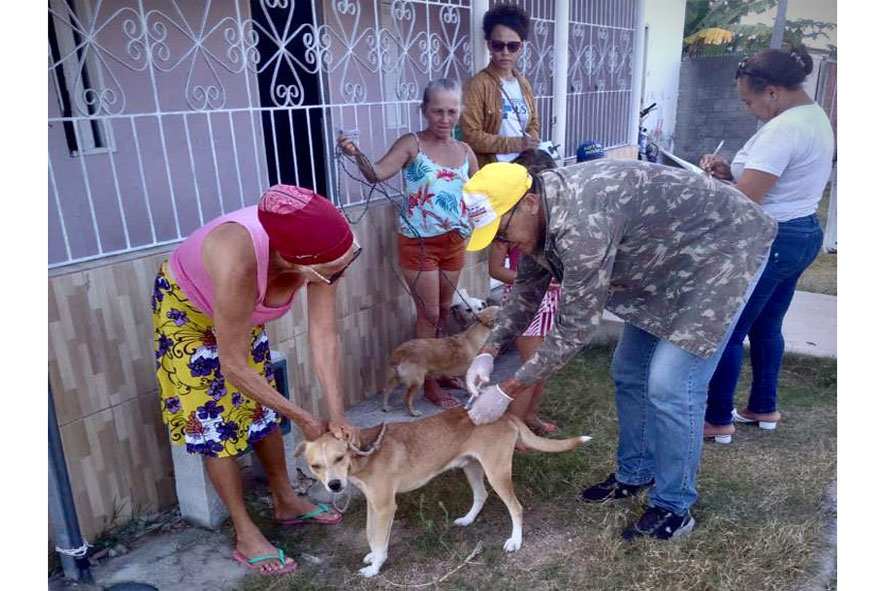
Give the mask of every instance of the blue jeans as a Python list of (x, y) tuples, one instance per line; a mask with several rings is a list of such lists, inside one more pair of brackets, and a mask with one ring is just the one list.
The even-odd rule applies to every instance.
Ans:
[(784, 349), (782, 323), (793, 297), (799, 277), (815, 259), (822, 245), (823, 233), (816, 214), (781, 223), (775, 240), (772, 245), (766, 267), (733, 332), (709, 385), (706, 420), (713, 425), (732, 424), (733, 397), (738, 383), (743, 362), (743, 341), (749, 335), (751, 348), (752, 384), (747, 408), (756, 413), (771, 413), (777, 409), (777, 386)]
[[(613, 356), (611, 371), (615, 384), (619, 429), (617, 480), (626, 484), (645, 484), (654, 478), (655, 482), (649, 494), (649, 504), (683, 515), (697, 499), (696, 475), (701, 453), (707, 386), (741, 312), (739, 308), (717, 351), (707, 359), (697, 356), (626, 322)], [(751, 282), (745, 297), (746, 302), (763, 270), (763, 265)]]

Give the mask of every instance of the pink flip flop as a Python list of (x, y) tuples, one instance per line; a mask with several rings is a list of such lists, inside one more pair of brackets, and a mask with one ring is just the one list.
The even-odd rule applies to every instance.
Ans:
[(456, 377), (448, 376), (442, 376), (439, 378), (437, 378), (437, 382), (442, 388), (451, 389), (465, 390), (466, 389), (465, 385), (463, 381)]
[(339, 523), (343, 520), (343, 515), (335, 509), (330, 509), (326, 504), (318, 503), (315, 510), (293, 518), (277, 521), (282, 525), (298, 525), (308, 523), (312, 523), (324, 525), (335, 525)]
[[(253, 558), (248, 558), (240, 552), (235, 549), (232, 555), (233, 559), (249, 568), (253, 573), (264, 576), (287, 574), (296, 570), (299, 564), (294, 561), (287, 565), (286, 558), (282, 548), (278, 548), (278, 553), (274, 555), (275, 554), (257, 556)], [(257, 563), (265, 560), (280, 560), (281, 568), (269, 571), (265, 571), (260, 569), (255, 568)]]

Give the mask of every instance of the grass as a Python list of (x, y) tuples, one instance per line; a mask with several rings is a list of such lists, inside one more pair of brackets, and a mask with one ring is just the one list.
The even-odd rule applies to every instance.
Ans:
[[(804, 272), (799, 281), (797, 290), (833, 295), (837, 295), (837, 253), (828, 253), (821, 251), (813, 263)], [(829, 201), (830, 197), (830, 183), (826, 189), (824, 195), (819, 204), (818, 215), (823, 228), (826, 226)]]
[[(617, 442), (617, 423), (608, 369), (612, 347), (588, 349), (550, 381), (542, 412), (556, 421), (564, 434), (591, 434), (594, 438), (585, 448), (561, 454), (516, 454), (514, 462), (515, 489), (525, 509), (524, 548), (510, 555), (500, 549), (511, 528), (505, 507), (493, 493), (476, 523), (464, 529), (450, 524), (470, 507), (470, 490), (461, 471), (445, 473), (420, 490), (399, 496), (388, 561), (376, 578), (367, 580), (356, 573), (368, 548), (364, 536), (365, 502), (355, 500), (342, 525), (335, 527), (278, 528), (271, 523), (266, 509), (259, 526), (302, 562), (298, 572), (281, 578), (249, 578), (242, 591), (295, 589), (313, 591), (347, 588), (353, 591), (412, 587), (451, 590), (626, 590), (687, 591), (791, 589), (812, 575), (819, 560), (827, 518), (821, 508), (822, 493), (836, 475), (836, 361), (789, 356), (785, 359), (780, 397), (783, 423), (774, 433), (741, 425), (732, 446), (705, 443), (698, 481), (700, 497), (693, 509), (699, 528), (685, 539), (669, 543), (620, 541), (621, 528), (642, 513), (645, 497), (613, 506), (586, 506), (573, 501), (577, 491), (612, 472)], [(463, 562), (479, 541), (482, 551), (467, 564)], [(739, 391), (747, 392), (747, 367)], [(252, 498), (266, 508), (268, 498)]]

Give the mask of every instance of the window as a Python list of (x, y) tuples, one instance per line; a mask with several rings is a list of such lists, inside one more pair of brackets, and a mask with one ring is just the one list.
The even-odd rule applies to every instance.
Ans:
[(53, 66), (53, 79), (60, 110), (64, 119), (62, 123), (68, 148), (72, 156), (106, 152), (112, 148), (108, 128), (100, 113), (99, 97), (103, 87), (95, 45), (85, 40), (85, 27), (91, 20), (91, 12), (84, 0), (49, 0), (48, 34), (50, 56)]

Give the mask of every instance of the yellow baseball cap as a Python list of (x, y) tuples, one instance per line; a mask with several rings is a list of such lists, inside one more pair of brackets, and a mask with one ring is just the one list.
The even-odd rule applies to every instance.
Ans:
[(468, 213), (469, 221), (473, 229), (466, 251), (478, 251), (484, 249), (492, 242), (498, 230), (501, 218), (506, 213), (512, 209), (531, 187), (532, 181), (527, 169), (521, 165), (507, 162), (494, 162), (484, 166), (463, 185), (463, 199)]

